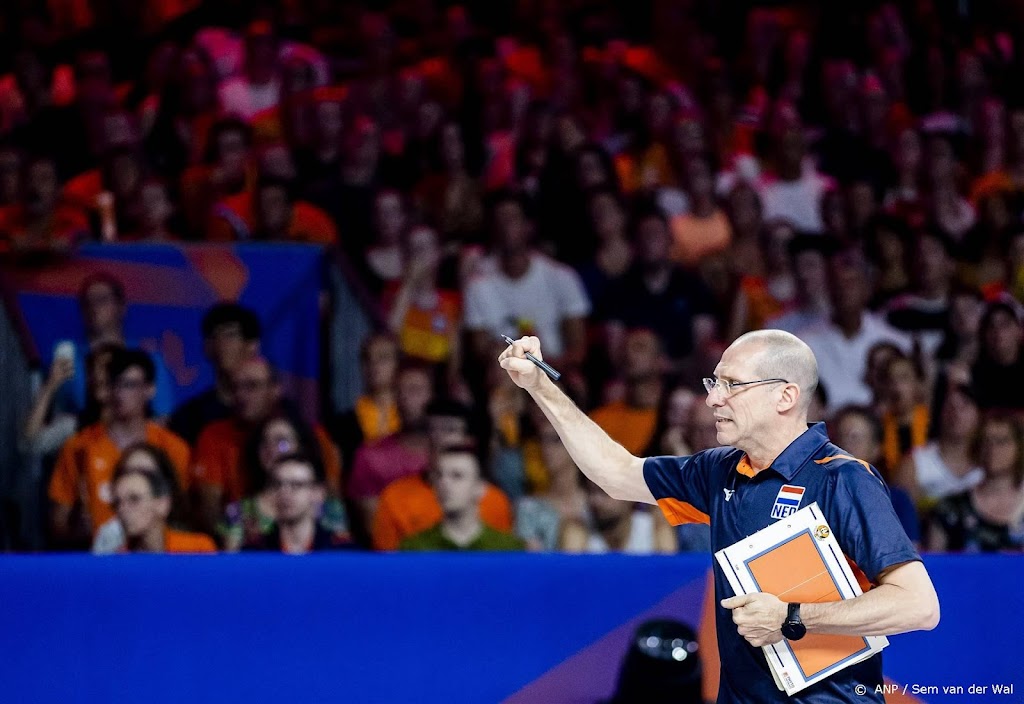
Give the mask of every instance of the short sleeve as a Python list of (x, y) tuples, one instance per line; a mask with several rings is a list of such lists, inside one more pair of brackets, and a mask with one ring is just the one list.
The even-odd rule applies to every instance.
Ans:
[(644, 463), (644, 480), (669, 523), (675, 526), (687, 523), (700, 523), (709, 524), (711, 473), (720, 460), (718, 453), (703, 452), (685, 457), (664, 456), (647, 458)]
[(921, 559), (896, 515), (887, 487), (875, 471), (856, 461), (849, 461), (837, 469), (835, 494), (831, 509), (826, 515), (846, 556), (854, 561), (872, 583), (877, 583), (878, 575), (886, 569), (899, 564)]
[(591, 304), (579, 275), (572, 269), (561, 265), (556, 271), (557, 288), (556, 292), (560, 306), (560, 312), (563, 318), (578, 318), (588, 316), (591, 311)]

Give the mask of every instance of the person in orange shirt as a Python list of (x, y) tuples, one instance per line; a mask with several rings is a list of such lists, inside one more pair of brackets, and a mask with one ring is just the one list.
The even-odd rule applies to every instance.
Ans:
[(692, 157), (685, 166), (686, 172), (686, 191), (691, 205), (688, 213), (674, 216), (670, 223), (673, 239), (673, 259), (683, 266), (690, 268), (696, 267), (705, 258), (725, 252), (732, 244), (732, 230), (728, 218), (716, 201), (715, 195), (714, 172), (705, 157)]
[[(188, 488), (188, 472), (189, 448), (186, 442), (154, 422), (147, 420), (147, 408), (155, 393), (155, 368), (152, 360), (145, 351), (134, 349), (115, 349), (107, 368), (110, 386), (109, 413), (105, 420), (85, 428), (70, 439), (60, 453), (49, 486), (48, 494), (52, 502), (51, 527), (54, 540), (65, 547), (79, 545), (90, 539), (98, 527), (114, 516), (112, 482), (115, 467), (124, 449), (139, 442), (145, 442), (161, 449), (170, 457), (183, 487)], [(76, 520), (72, 517), (75, 507), (81, 508)]]
[[(254, 357), (239, 365), (233, 374), (234, 407), (232, 416), (209, 424), (199, 435), (192, 468), (192, 475), (197, 491), (197, 522), (206, 530), (213, 533), (227, 504), (243, 499), (251, 493), (250, 478), (242, 462), (244, 447), (253, 429), (280, 409), (282, 404), (282, 391), (276, 371), (263, 357)], [(340, 487), (341, 462), (337, 452), (323, 428), (316, 427), (314, 431), (324, 459), (329, 493), (338, 495)]]
[(226, 198), (217, 205), (206, 232), (206, 240), (216, 242), (252, 239), (256, 240), (300, 242), (314, 244), (330, 245), (338, 243), (338, 234), (334, 221), (325, 211), (307, 202), (295, 198), (293, 182), (287, 178), (265, 175), (260, 178), (253, 192), (248, 191)]
[[(372, 545), (375, 550), (386, 551), (396, 551), (403, 540), (438, 524), (443, 519), (443, 512), (435, 491), (423, 473), (399, 479), (391, 483), (380, 496), (371, 531)], [(480, 517), (483, 523), (501, 532), (511, 532), (513, 527), (511, 503), (506, 495), (492, 484), (486, 483), (480, 503)]]
[(158, 448), (144, 444), (126, 449), (114, 472), (112, 483), (114, 505), (119, 523), (123, 531), (124, 541), (117, 552), (184, 553), (215, 553), (216, 548), (211, 538), (206, 535), (171, 529), (168, 523), (174, 509), (176, 486), (173, 469), (167, 456)]
[[(398, 549), (402, 540), (437, 525), (443, 518), (442, 507), (426, 471), (397, 479), (388, 484), (380, 494), (370, 528), (371, 545), (375, 550), (392, 551)], [(431, 448), (451, 447), (474, 441), (472, 413), (463, 404), (447, 401), (437, 401), (431, 404), (427, 414), (427, 431)], [(485, 482), (483, 494), (479, 504), (481, 521), (500, 532), (511, 532), (513, 525), (513, 514), (511, 502), (505, 493), (489, 482)]]
[(88, 217), (84, 211), (62, 199), (56, 162), (51, 157), (37, 156), (28, 160), (24, 168), (24, 193), (20, 203), (0, 208), (0, 247), (14, 249), (46, 250), (66, 251), (91, 235)]
[(624, 340), (623, 365), (625, 376), (625, 398), (599, 407), (589, 415), (613, 439), (635, 455), (641, 455), (652, 440), (657, 421), (658, 410), (663, 392), (662, 370), (665, 362), (660, 342), (654, 332), (643, 327), (628, 332)]

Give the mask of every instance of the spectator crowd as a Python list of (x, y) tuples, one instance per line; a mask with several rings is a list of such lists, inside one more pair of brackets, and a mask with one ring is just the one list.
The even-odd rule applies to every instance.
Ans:
[(688, 454), (718, 445), (702, 384), (730, 340), (748, 330), (779, 327), (808, 342), (821, 373), (812, 414), (845, 451), (880, 468), (907, 533), (927, 551), (1021, 551), (1024, 547), (1024, 174), (1024, 11), (1012, 2), (722, 3), (705, 0), (509, 2), (241, 0), (24, 1), (0, 9), (5, 42), (0, 80), (0, 252), (13, 263), (40, 250), (62, 256), (85, 242), (300, 242), (336, 248), (381, 323), (361, 344), (362, 393), (353, 405), (309, 421), (285, 392), (280, 372), (262, 352), (263, 313), (229, 301), (213, 306), (202, 319), (202, 338), (215, 385), (195, 398), (177, 398), (164, 359), (141, 350), (124, 321), (130, 301), (115, 275), (90, 276), (79, 290), (82, 329), (63, 331), (74, 343), (55, 353), (23, 428), (23, 454), (43, 461), (48, 547), (97, 553), (332, 550), (505, 550), (660, 553), (709, 549), (706, 526), (670, 527), (655, 509), (611, 499), (581, 475), (546, 419), (495, 363), (506, 336), (537, 335), (573, 400), (634, 455)]

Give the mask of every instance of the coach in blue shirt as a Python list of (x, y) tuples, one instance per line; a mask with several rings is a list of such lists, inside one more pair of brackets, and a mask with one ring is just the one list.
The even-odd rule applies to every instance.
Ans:
[(933, 629), (939, 621), (939, 603), (927, 571), (895, 515), (887, 488), (875, 469), (830, 443), (823, 423), (807, 426), (807, 409), (818, 381), (815, 356), (801, 340), (784, 331), (766, 330), (742, 335), (724, 352), (714, 376), (704, 380), (708, 404), (715, 412), (719, 447), (687, 457), (636, 458), (612, 440), (524, 355), (528, 352), (541, 358), (540, 340), (532, 336), (518, 340), (500, 355), (499, 362), (516, 384), (527, 390), (551, 421), (579, 468), (615, 499), (657, 504), (671, 523), (709, 522), (715, 552), (816, 501), (821, 508), (847, 558), (854, 564), (864, 595), (839, 602), (790, 605), (769, 594), (734, 596), (719, 566), (715, 564), (716, 620), (722, 667), (719, 703), (761, 704), (765, 702), (828, 703), (884, 702), (877, 688), (883, 683), (881, 654), (841, 671), (791, 697), (777, 688), (760, 647), (803, 636), (804, 632), (872, 636)]

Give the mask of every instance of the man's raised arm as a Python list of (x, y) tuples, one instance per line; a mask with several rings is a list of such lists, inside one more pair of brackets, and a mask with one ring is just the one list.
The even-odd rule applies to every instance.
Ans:
[(613, 440), (585, 414), (535, 365), (525, 357), (527, 351), (542, 360), (539, 340), (535, 337), (525, 337), (515, 341), (499, 355), (499, 364), (508, 372), (514, 383), (528, 392), (552, 424), (572, 458), (581, 471), (614, 499), (655, 504), (655, 500), (644, 479), (643, 472), (644, 459), (634, 456)]

